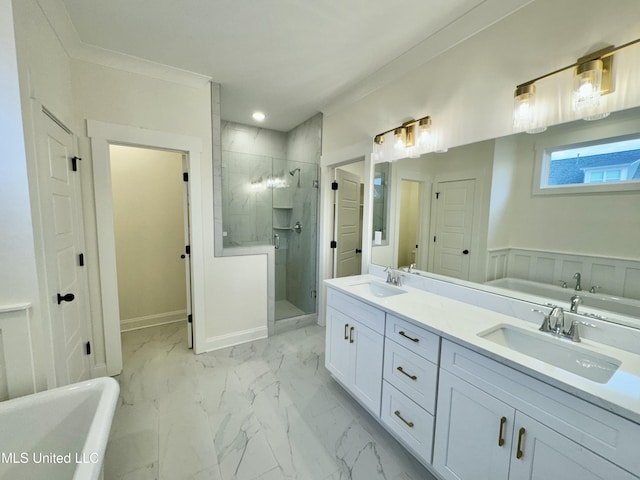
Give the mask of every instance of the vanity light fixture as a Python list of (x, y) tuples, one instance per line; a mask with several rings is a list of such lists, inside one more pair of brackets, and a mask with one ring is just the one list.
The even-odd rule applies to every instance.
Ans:
[(393, 133), (393, 152), (386, 152), (392, 156), (389, 160), (410, 157), (417, 157), (423, 153), (427, 153), (433, 150), (433, 143), (430, 130), (432, 122), (430, 117), (426, 116), (416, 120), (411, 120), (404, 123), (400, 126), (393, 128), (379, 134), (374, 137), (373, 153), (373, 159), (376, 163), (382, 161), (385, 155), (384, 143), (386, 134)]
[(514, 93), (514, 101), (513, 124), (516, 131), (525, 131), (529, 133), (539, 133), (547, 129), (541, 124), (535, 104), (535, 83), (539, 81), (572, 68), (574, 73), (572, 100), (572, 109), (577, 116), (586, 120), (596, 120), (608, 116), (609, 112), (602, 112), (600, 108), (600, 97), (614, 91), (613, 72), (613, 56), (615, 52), (640, 42), (640, 38), (617, 47), (609, 46), (579, 58), (575, 63), (546, 74), (517, 86)]

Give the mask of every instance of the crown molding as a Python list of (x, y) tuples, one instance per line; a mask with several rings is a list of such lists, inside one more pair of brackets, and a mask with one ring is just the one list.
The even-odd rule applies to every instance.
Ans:
[(193, 87), (202, 87), (212, 81), (211, 77), (133, 56), (87, 44), (82, 42), (73, 24), (63, 3), (59, 0), (36, 0), (39, 6), (67, 54), (70, 58), (146, 76), (170, 82)]

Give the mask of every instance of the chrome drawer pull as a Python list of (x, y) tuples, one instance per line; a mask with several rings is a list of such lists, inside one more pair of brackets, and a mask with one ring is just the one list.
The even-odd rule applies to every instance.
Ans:
[(420, 342), (418, 338), (414, 338), (407, 335), (404, 331), (400, 331), (399, 334), (400, 335), (416, 343)]
[(402, 366), (398, 366), (397, 369), (397, 370), (411, 379), (415, 381), (416, 379), (417, 381), (417, 376), (408, 374), (409, 373), (405, 372)]
[(408, 427), (412, 428), (414, 427), (414, 423), (413, 422), (409, 422), (402, 417), (400, 411), (398, 410), (397, 409), (394, 413), (397, 417), (401, 419)]

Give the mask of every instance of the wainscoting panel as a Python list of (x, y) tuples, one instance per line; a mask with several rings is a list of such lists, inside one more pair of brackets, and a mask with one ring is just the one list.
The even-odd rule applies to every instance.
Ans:
[(31, 306), (27, 304), (0, 306), (0, 354), (0, 396), (7, 397), (1, 399), (12, 398), (36, 392), (35, 374), (33, 359), (33, 348), (30, 329), (30, 316)]
[(489, 250), (486, 277), (487, 281), (505, 277), (522, 279), (555, 285), (563, 281), (567, 283), (568, 288), (574, 288), (576, 280), (572, 277), (580, 272), (582, 288), (587, 291), (592, 287), (599, 287), (597, 291), (604, 294), (617, 295), (640, 300), (640, 261), (556, 252), (523, 249), (504, 248), (500, 249)]

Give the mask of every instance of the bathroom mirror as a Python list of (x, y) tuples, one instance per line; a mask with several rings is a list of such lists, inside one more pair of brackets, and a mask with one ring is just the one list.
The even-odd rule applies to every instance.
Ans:
[(374, 166), (373, 193), (373, 236), (372, 238), (374, 245), (388, 245), (388, 232), (389, 194), (389, 181), (391, 177), (391, 165), (388, 163), (379, 163)]
[[(640, 327), (640, 133), (640, 108), (613, 113), (603, 120), (591, 122), (581, 120), (552, 127), (538, 135), (518, 134), (454, 148), (445, 153), (428, 154), (416, 159), (404, 159), (393, 163), (389, 181), (389, 211), (387, 245), (372, 245), (371, 263), (385, 266), (406, 267), (413, 264), (417, 274), (435, 274), (508, 296), (545, 299), (569, 309), (569, 299), (575, 293), (584, 298), (578, 313), (594, 312), (610, 319), (618, 314), (630, 317), (621, 321)], [(618, 153), (607, 152), (606, 143), (626, 142)], [(581, 291), (576, 292), (577, 273)]]

